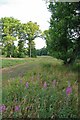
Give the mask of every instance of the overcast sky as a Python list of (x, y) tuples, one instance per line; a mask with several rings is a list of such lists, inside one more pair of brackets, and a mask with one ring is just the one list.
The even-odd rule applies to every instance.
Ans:
[[(27, 23), (29, 21), (37, 22), (37, 24), (41, 27), (39, 28), (43, 31), (47, 29), (48, 29), (49, 25), (50, 16), (50, 12), (48, 11), (45, 3), (44, 0), (0, 0), (0, 18), (3, 17), (13, 17), (18, 19), (21, 20), (22, 23)], [(38, 38), (35, 40), (36, 48), (38, 49), (43, 48), (41, 47), (45, 46), (45, 40), (40, 39), (42, 38)]]

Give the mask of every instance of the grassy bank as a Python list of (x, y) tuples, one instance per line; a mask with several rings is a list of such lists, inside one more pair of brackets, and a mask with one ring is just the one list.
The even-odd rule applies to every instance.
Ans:
[[(78, 115), (78, 90), (77, 77), (78, 73), (76, 71), (72, 70), (72, 67), (70, 67), (64, 66), (62, 61), (51, 57), (37, 57), (39, 58), (28, 59), (28, 62), (25, 63), (25, 65), (19, 66), (19, 71), (15, 68), (12, 72), (15, 76), (14, 78), (14, 76), (9, 79), (5, 79), (7, 82), (8, 83), (4, 86), (5, 83), (3, 81), (3, 94), (2, 98), (3, 104), (3, 117), (10, 118), (17, 118), (15, 117), (24, 118), (52, 118), (56, 117), (63, 118), (70, 118), (68, 117), (76, 118)], [(21, 72), (22, 75), (18, 74)], [(23, 67), (25, 66), (29, 66), (27, 67)], [(17, 74), (15, 72), (16, 70)]]

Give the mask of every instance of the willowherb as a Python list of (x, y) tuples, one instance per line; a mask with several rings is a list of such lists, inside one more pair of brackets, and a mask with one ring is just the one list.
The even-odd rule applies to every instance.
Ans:
[(29, 86), (28, 82), (26, 82), (26, 88), (30, 87)]
[(19, 106), (15, 106), (15, 111), (19, 111), (20, 107), (19, 109)]
[(47, 88), (47, 83), (45, 81), (43, 86), (45, 87), (43, 88)]
[(0, 105), (0, 112), (4, 112), (6, 110), (6, 106), (4, 105)]
[(70, 86), (66, 88), (66, 94), (67, 96), (71, 94), (72, 92), (72, 87)]

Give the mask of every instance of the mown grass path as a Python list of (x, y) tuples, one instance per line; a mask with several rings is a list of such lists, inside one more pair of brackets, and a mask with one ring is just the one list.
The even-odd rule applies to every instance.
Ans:
[(3, 68), (2, 71), (2, 79), (3, 81), (6, 80), (20, 76), (21, 77), (23, 77), (26, 72), (31, 69), (35, 67), (36, 65), (36, 63), (32, 61), (36, 60), (34, 58), (33, 60), (27, 61), (26, 62), (26, 63), (19, 64), (11, 67)]
[[(7, 83), (7, 80), (12, 80), (16, 78), (17, 77), (21, 78), (25, 76), (25, 74), (31, 70), (33, 72), (35, 69), (36, 73), (39, 72), (39, 67), (42, 66), (44, 67), (42, 69), (44, 70), (41, 70), (41, 74), (42, 74), (44, 73), (45, 75), (47, 68), (49, 73), (51, 67), (51, 69), (52, 73), (49, 74), (54, 74), (53, 76), (55, 75), (57, 78), (62, 79), (63, 76), (64, 80), (66, 77), (66, 79), (70, 79), (74, 78), (74, 77), (76, 74), (64, 66), (62, 65), (62, 61), (60, 60), (54, 59), (56, 58), (48, 57), (47, 56), (45, 57), (32, 58), (28, 58), (24, 59), (27, 61), (25, 62), (23, 62), (23, 63), (8, 67), (2, 69), (2, 83), (5, 84)], [(47, 73), (46, 76), (48, 76)]]
[[(37, 58), (28, 58), (24, 59), (26, 60), (26, 62), (22, 61), (24, 62), (16, 65), (15, 65), (3, 68), (2, 69), (2, 82), (3, 84), (8, 82), (7, 81), (7, 80), (14, 79), (17, 77), (21, 77), (21, 78), (26, 74), (24, 73), (28, 73), (26, 72), (35, 68), (36, 70), (36, 66), (37, 68), (39, 64), (44, 61), (50, 59), (50, 57), (39, 57)], [(15, 58), (14, 60), (16, 60)]]

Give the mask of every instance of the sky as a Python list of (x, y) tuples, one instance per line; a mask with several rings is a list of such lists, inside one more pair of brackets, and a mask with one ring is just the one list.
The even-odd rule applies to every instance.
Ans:
[[(13, 17), (19, 20), (23, 23), (26, 23), (30, 21), (34, 22), (38, 22), (36, 23), (41, 27), (39, 28), (43, 31), (49, 28), (49, 22), (51, 14), (50, 13), (48, 10), (44, 0), (0, 0), (0, 18), (3, 17)], [(41, 38), (36, 38), (35, 41), (35, 45), (36, 49), (39, 49), (44, 47), (45, 46), (46, 46), (45, 40), (44, 40)]]

